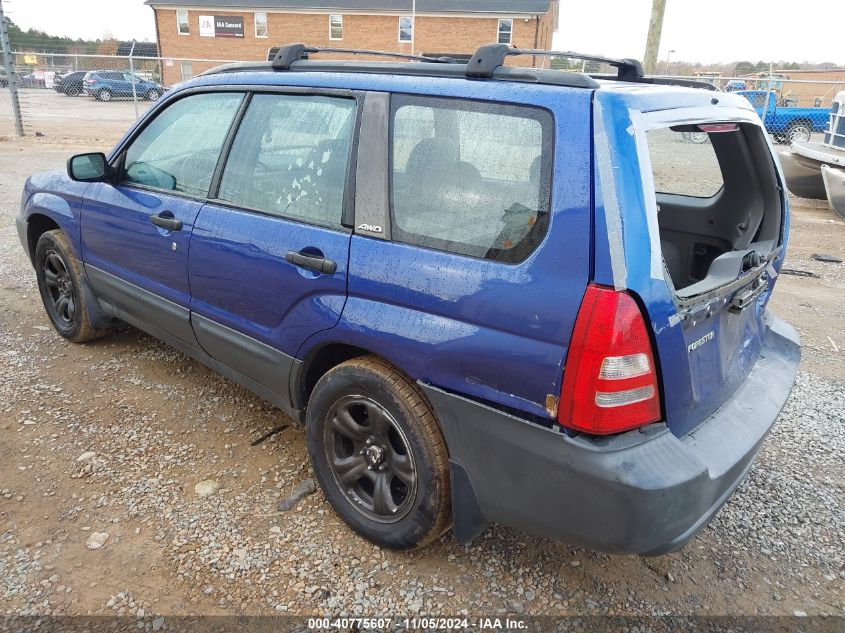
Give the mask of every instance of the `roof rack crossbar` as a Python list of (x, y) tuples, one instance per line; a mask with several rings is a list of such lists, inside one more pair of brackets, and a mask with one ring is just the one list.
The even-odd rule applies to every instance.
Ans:
[(300, 43), (281, 46), (272, 61), (272, 69), (278, 71), (288, 71), (293, 62), (309, 58), (308, 53), (349, 54), (394, 58), (433, 63), (457, 63), (452, 57), (435, 57), (363, 49), (341, 48), (308, 47)]
[(633, 59), (618, 59), (578, 53), (571, 51), (553, 51), (538, 49), (522, 49), (511, 47), (505, 44), (490, 44), (479, 47), (467, 65), (466, 76), (477, 78), (491, 78), (495, 69), (503, 64), (508, 56), (526, 55), (567, 57), (589, 61), (605, 63), (617, 69), (617, 80), (632, 82), (638, 82), (642, 80), (644, 75), (640, 62)]

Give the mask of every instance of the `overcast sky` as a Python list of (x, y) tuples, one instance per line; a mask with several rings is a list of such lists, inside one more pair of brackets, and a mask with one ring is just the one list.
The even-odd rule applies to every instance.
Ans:
[[(773, 0), (668, 0), (659, 59), (664, 62), (668, 50), (673, 49), (672, 59), (694, 62), (769, 61), (832, 62), (845, 66), (845, 49), (841, 31), (845, 26), (845, 0), (802, 0), (790, 3)], [(98, 38), (109, 32), (119, 39), (155, 39), (153, 11), (140, 0), (2, 0), (9, 16), (24, 29), (34, 27), (52, 34), (86, 38)], [(555, 37), (556, 48), (610, 56), (642, 58), (652, 0), (561, 0), (560, 30)], [(838, 36), (831, 35), (833, 28), (841, 29)], [(185, 4), (201, 5), (203, 1), (189, 2)], [(800, 6), (800, 18), (793, 10)]]

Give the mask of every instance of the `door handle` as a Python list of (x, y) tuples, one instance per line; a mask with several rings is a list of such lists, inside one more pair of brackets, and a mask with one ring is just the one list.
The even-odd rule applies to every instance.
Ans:
[(286, 255), (286, 260), (291, 263), (299, 267), (315, 271), (319, 273), (332, 274), (336, 271), (337, 267), (336, 262), (321, 255), (314, 255), (306, 253), (294, 251), (288, 251)]
[(184, 225), (181, 220), (171, 217), (167, 217), (160, 215), (152, 215), (149, 220), (155, 225), (171, 231), (180, 231)]

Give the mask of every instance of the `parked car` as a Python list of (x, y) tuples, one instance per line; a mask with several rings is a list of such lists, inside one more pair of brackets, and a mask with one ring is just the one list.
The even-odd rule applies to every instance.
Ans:
[(745, 80), (733, 79), (727, 82), (725, 86), (725, 91), (730, 92), (734, 92), (744, 90), (748, 88), (747, 82)]
[(54, 89), (58, 92), (70, 96), (77, 96), (82, 94), (83, 84), (83, 80), (87, 71), (73, 71), (55, 78), (54, 85)]
[[(25, 183), (17, 229), (33, 265), (48, 318), (58, 333), (74, 343), (98, 338), (119, 321), (141, 328), (250, 389), (305, 425), (311, 464), (330, 505), (355, 531), (383, 547), (405, 550), (432, 541), (453, 525), (458, 541), (469, 542), (494, 522), (610, 552), (656, 554), (679, 549), (711, 519), (743, 479), (791, 391), (799, 359), (798, 334), (766, 308), (784, 258), (789, 225), (787, 196), (760, 119), (744, 98), (644, 78), (636, 61), (607, 60), (619, 68), (615, 80), (599, 82), (584, 73), (503, 66), (507, 55), (532, 54), (498, 44), (481, 47), (469, 63), (320, 61), (301, 59), (310, 48), (282, 46), (273, 62), (226, 65), (179, 85), (151, 108), (109, 153), (72, 156), (66, 171), (32, 175)], [(696, 168), (678, 170), (679, 153), (692, 148), (674, 138), (686, 131), (707, 132), (712, 144), (696, 147)], [(712, 154), (711, 197), (700, 197), (705, 152)]]
[(830, 108), (806, 107), (785, 107), (778, 105), (776, 92), (767, 90), (745, 90), (734, 93), (748, 99), (760, 117), (765, 116), (765, 129), (774, 136), (775, 140), (781, 143), (804, 142), (809, 141), (813, 132), (822, 132), (827, 128), (830, 112)]
[(132, 97), (134, 84), (134, 93), (140, 98), (155, 101), (160, 97), (163, 91), (160, 84), (143, 79), (129, 72), (117, 71), (99, 70), (89, 72), (85, 74), (82, 87), (84, 94), (91, 96), (101, 101), (108, 101), (120, 97)]
[(22, 75), (18, 75), (18, 86), (22, 88), (38, 88), (42, 89), (46, 87), (45, 75), (44, 71), (37, 71), (36, 71)]

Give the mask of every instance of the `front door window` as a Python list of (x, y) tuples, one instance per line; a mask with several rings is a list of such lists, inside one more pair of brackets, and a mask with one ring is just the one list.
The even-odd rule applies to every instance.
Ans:
[(243, 98), (242, 93), (211, 93), (188, 96), (170, 105), (151, 122), (132, 143), (126, 151), (120, 178), (123, 182), (203, 197), (207, 195), (223, 143)]

